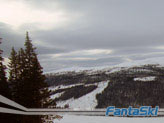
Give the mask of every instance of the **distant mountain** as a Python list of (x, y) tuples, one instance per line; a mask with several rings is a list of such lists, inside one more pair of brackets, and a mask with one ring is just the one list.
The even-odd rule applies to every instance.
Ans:
[[(116, 66), (97, 69), (74, 71), (68, 71), (50, 74), (46, 74), (47, 80), (48, 85), (49, 83), (49, 88), (52, 92), (51, 91), (51, 96), (52, 102), (51, 100), (50, 106), (54, 106), (62, 108), (80, 108), (84, 109), (85, 108), (89, 109), (98, 108), (105, 108), (110, 105), (118, 107), (126, 107), (130, 106), (137, 107), (144, 105), (157, 106), (164, 107), (164, 67), (158, 64), (153, 64), (141, 65), (147, 62), (153, 61), (152, 63), (156, 63), (156, 62), (151, 59), (138, 62), (126, 64), (127, 63), (121, 64), (116, 67)], [(161, 62), (162, 64), (162, 59), (157, 59), (158, 63)]]
[(94, 70), (92, 71), (98, 70), (109, 69), (123, 67), (130, 67), (143, 65), (150, 64), (157, 64), (164, 65), (164, 57), (155, 57), (153, 58), (149, 58), (142, 60), (137, 60), (125, 62), (119, 64), (113, 65), (107, 65), (103, 66), (102, 64), (102, 66), (88, 67), (75, 67), (65, 68), (57, 70), (56, 70), (45, 72), (45, 74), (52, 73), (64, 73), (69, 71), (73, 71), (78, 72), (86, 70)]

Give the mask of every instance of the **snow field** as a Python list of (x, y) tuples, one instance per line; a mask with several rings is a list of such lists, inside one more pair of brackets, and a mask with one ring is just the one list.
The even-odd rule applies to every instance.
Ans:
[(99, 83), (97, 88), (93, 91), (77, 99), (72, 98), (68, 100), (64, 101), (61, 101), (56, 103), (57, 105), (57, 107), (64, 107), (64, 105), (68, 104), (69, 106), (69, 108), (74, 109), (94, 109), (96, 106), (97, 105), (96, 94), (101, 93), (107, 86), (109, 81), (104, 81)]

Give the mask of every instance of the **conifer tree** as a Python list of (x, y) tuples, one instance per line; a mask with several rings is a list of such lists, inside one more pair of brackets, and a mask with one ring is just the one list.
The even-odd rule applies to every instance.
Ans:
[(38, 60), (37, 55), (35, 52), (35, 46), (34, 48), (27, 32), (26, 37), (25, 46), (25, 50), (21, 49), (19, 52), (18, 56), (19, 66), (20, 75), (19, 80), (19, 84), (18, 84), (20, 89), (19, 96), (20, 99), (19, 100), (20, 104), (24, 105), (25, 107), (32, 108), (38, 108), (43, 107), (46, 102), (49, 95), (48, 88), (47, 90), (47, 85), (45, 82), (45, 77), (43, 74), (42, 68)]
[[(1, 95), (10, 99), (11, 99), (11, 95), (9, 85), (7, 81), (6, 73), (5, 71), (6, 67), (7, 66), (3, 65), (3, 61), (2, 52), (4, 51), (0, 50), (0, 95)], [(16, 120), (14, 115), (4, 113), (0, 113), (0, 123), (16, 123)], [(5, 107), (3, 108), (7, 107), (6, 108), (8, 107), (4, 104), (2, 103), (0, 103), (0, 107)], [(1, 38), (0, 40), (0, 45), (1, 43)]]
[[(43, 75), (43, 69), (40, 64), (38, 60), (37, 55), (35, 51), (36, 48), (33, 46), (32, 42), (29, 37), (28, 32), (26, 33), (25, 50), (24, 52), (22, 51), (24, 53), (23, 57), (24, 56), (22, 63), (23, 67), (23, 79), (22, 81), (24, 82), (23, 89), (24, 95), (26, 95), (26, 107), (37, 108), (45, 107), (44, 106), (47, 101), (49, 96), (49, 92), (47, 88), (47, 84), (45, 82), (45, 75)], [(42, 121), (40, 116), (37, 117), (33, 117), (33, 119), (36, 123), (36, 120), (38, 123)]]
[[(9, 63), (10, 75), (9, 80), (11, 81), (13, 89), (15, 99), (14, 100), (18, 103), (28, 108), (40, 108), (46, 106), (47, 102), (47, 101), (49, 98), (49, 92), (47, 88), (47, 85), (45, 81), (45, 75), (43, 75), (43, 71), (36, 54), (35, 49), (37, 49), (33, 46), (32, 42), (29, 37), (28, 32), (26, 34), (25, 49), (22, 49), (22, 48), (16, 53), (13, 47), (10, 58), (10, 65)], [(22, 116), (21, 118), (20, 116), (20, 121), (23, 122), (37, 123), (41, 123), (42, 121), (40, 116)]]
[[(6, 73), (5, 71), (6, 67), (7, 66), (3, 65), (3, 61), (2, 52), (4, 51), (0, 50), (0, 95), (2, 95), (8, 98), (11, 98), (9, 88), (9, 86), (7, 82)], [(1, 38), (0, 40), (0, 45), (1, 43)]]
[(17, 53), (13, 47), (9, 58), (10, 61), (8, 66), (9, 68), (9, 81), (11, 89), (13, 101), (14, 99), (16, 101), (17, 96), (18, 94), (18, 90), (17, 92), (18, 86), (17, 88), (18, 84), (18, 57)]
[(23, 65), (24, 57), (24, 50), (21, 48), (19, 52), (17, 53), (14, 48), (12, 48), (11, 53), (9, 59), (10, 61), (8, 66), (9, 68), (9, 82), (11, 86), (12, 96), (13, 96), (13, 100), (16, 101), (16, 102), (21, 104), (22, 100), (23, 102), (23, 96), (22, 98), (23, 94), (22, 90), (23, 78), (23, 71), (24, 63)]
[(17, 79), (18, 77), (17, 78), (18, 74), (17, 76), (18, 69), (17, 71), (17, 65), (18, 61), (16, 60), (18, 60), (17, 53), (14, 48), (13, 46), (11, 53), (9, 60), (10, 60), (9, 66), (10, 72), (9, 73), (10, 77), (9, 75), (9, 80), (13, 80), (12, 81)]

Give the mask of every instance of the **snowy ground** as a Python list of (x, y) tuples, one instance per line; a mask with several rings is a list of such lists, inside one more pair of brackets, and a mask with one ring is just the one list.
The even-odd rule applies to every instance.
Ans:
[(54, 91), (58, 90), (59, 89), (63, 89), (75, 87), (80, 85), (84, 85), (84, 83), (80, 83), (78, 84), (69, 85), (65, 86), (67, 85), (62, 85), (49, 87), (49, 90)]
[(164, 57), (153, 57), (155, 58), (150, 58), (142, 60), (137, 60), (133, 61), (132, 59), (132, 61), (124, 62), (119, 64), (113, 65), (98, 66), (92, 67), (77, 67), (65, 68), (58, 70), (48, 71), (44, 73), (62, 73), (70, 71), (74, 71), (79, 72), (85, 70), (89, 70), (93, 71), (100, 70), (105, 70), (103, 69), (108, 70), (117, 68), (115, 69), (117, 70), (113, 70), (113, 71), (117, 71), (118, 68), (119, 71), (119, 67), (130, 67), (143, 65), (150, 64), (159, 64), (163, 66), (164, 64)]
[(156, 77), (154, 76), (151, 76), (147, 77), (140, 77), (134, 78), (134, 81), (145, 81), (143, 82), (150, 81), (154, 81)]
[(59, 97), (65, 92), (60, 92), (62, 93), (58, 93), (50, 96), (51, 99), (54, 99)]
[(94, 109), (97, 104), (96, 94), (101, 93), (107, 86), (109, 81), (104, 81), (99, 83), (97, 88), (93, 91), (77, 99), (72, 98), (68, 100), (59, 102), (57, 102), (57, 106), (60, 107), (64, 107), (64, 105), (69, 104), (69, 108), (78, 109)]
[(66, 115), (62, 117), (64, 118), (60, 120), (55, 119), (54, 122), (55, 123), (162, 123), (164, 122), (164, 118), (163, 117), (155, 118), (133, 118), (121, 117), (123, 118), (119, 117), (113, 117), (97, 116), (84, 116), (70, 115)]

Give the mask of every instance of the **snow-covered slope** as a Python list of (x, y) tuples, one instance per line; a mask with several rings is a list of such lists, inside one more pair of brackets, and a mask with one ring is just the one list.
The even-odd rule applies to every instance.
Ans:
[(140, 77), (134, 78), (134, 81), (144, 81), (145, 82), (150, 81), (154, 81), (156, 77), (154, 76), (151, 76), (147, 77)]
[[(98, 103), (100, 99), (96, 98), (96, 95), (102, 92), (107, 86), (109, 81), (105, 81), (109, 79), (111, 83), (116, 82), (120, 83), (120, 80), (122, 80), (124, 84), (127, 80), (137, 82), (135, 83), (142, 82), (145, 84), (145, 82), (155, 81), (158, 80), (158, 81), (164, 79), (159, 74), (164, 72), (164, 67), (160, 66), (164, 64), (164, 58), (153, 58), (149, 59), (137, 61), (125, 63), (120, 64), (116, 66), (109, 67), (105, 66), (101, 67), (96, 67), (89, 70), (81, 69), (77, 69), (80, 70), (85, 70), (85, 71), (81, 73), (71, 72), (59, 75), (54, 74), (51, 79), (54, 81), (54, 85), (48, 88), (53, 91), (52, 92), (51, 99), (55, 101), (57, 107), (64, 107), (69, 105), (69, 108), (77, 109), (92, 109), (96, 107), (97, 105), (97, 99), (98, 99)], [(161, 64), (159, 65), (147, 65), (149, 64)], [(86, 89), (92, 89), (94, 86), (93, 90), (89, 91)], [(109, 91), (110, 90), (105, 90), (107, 91), (103, 93), (108, 93)], [(52, 101), (52, 107), (54, 103)], [(76, 96), (79, 95), (81, 96)]]
[(50, 96), (51, 99), (54, 99), (59, 97), (65, 92), (60, 92), (62, 93), (57, 93)]
[(65, 85), (53, 86), (49, 87), (49, 90), (54, 91), (59, 89), (63, 89), (75, 87), (80, 85), (84, 85), (84, 83), (79, 83), (79, 84)]
[(142, 60), (138, 60), (126, 62), (120, 64), (112, 65), (107, 65), (103, 66), (102, 64), (102, 66), (88, 67), (76, 67), (66, 68), (58, 70), (55, 70), (47, 72), (45, 73), (62, 73), (70, 71), (80, 72), (81, 71), (87, 70), (91, 71), (102, 70), (108, 70), (113, 69), (115, 71), (120, 70), (121, 67), (130, 67), (143, 65), (148, 64), (157, 64), (164, 65), (164, 57), (157, 57), (153, 58), (150, 58)]
[[(75, 108), (82, 109), (91, 109), (95, 108), (97, 104), (96, 95), (97, 94), (102, 92), (107, 86), (109, 81), (105, 81), (98, 83), (98, 87), (93, 91), (77, 99), (72, 98), (68, 100), (64, 101), (57, 102), (57, 107), (64, 107), (67, 103), (69, 106), (69, 108), (77, 109)], [(51, 98), (54, 98), (52, 97), (60, 95), (60, 93), (58, 94), (53, 96), (53, 94)], [(88, 86), (90, 85), (85, 85)]]
[(123, 63), (116, 65), (114, 66), (121, 67), (127, 67), (138, 66), (148, 64), (157, 64), (164, 65), (164, 61), (163, 63), (164, 59), (164, 57), (156, 57), (154, 58), (150, 58), (142, 60), (137, 60)]

